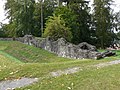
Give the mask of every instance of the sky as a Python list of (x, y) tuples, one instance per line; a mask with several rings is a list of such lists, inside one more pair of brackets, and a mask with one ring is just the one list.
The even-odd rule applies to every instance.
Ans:
[[(0, 22), (4, 23), (8, 23), (8, 20), (4, 19), (6, 18), (4, 9), (4, 5), (6, 1), (7, 0), (0, 0)], [(113, 0), (114, 2), (114, 6), (111, 7), (114, 9), (115, 13), (116, 12), (120, 10), (120, 0)], [(93, 0), (90, 0), (90, 1), (92, 5)]]
[(5, 18), (4, 6), (5, 0), (0, 0), (0, 22), (7, 23), (8, 21), (9, 20), (4, 20)]

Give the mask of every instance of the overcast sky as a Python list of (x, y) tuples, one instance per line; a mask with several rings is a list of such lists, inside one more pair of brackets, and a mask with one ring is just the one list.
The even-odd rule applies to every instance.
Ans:
[(3, 20), (5, 19), (4, 10), (4, 6), (3, 8), (5, 1), (6, 0), (0, 0), (0, 22), (6, 23), (7, 21), (8, 20), (4, 21)]
[[(5, 16), (4, 5), (6, 0), (0, 0), (0, 22), (7, 23), (8, 21), (9, 20), (5, 20)], [(113, 7), (116, 12), (119, 11), (120, 7), (120, 0), (112, 0), (115, 1), (115, 5)], [(94, 0), (89, 0), (92, 2)]]

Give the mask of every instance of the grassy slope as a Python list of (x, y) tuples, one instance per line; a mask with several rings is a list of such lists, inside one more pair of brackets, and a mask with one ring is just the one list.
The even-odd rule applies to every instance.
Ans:
[(45, 63), (46, 61), (46, 63), (55, 61), (56, 58), (58, 60), (56, 61), (62, 60), (62, 58), (58, 58), (53, 54), (41, 49), (33, 47), (34, 46), (29, 46), (21, 43), (19, 42), (6, 42), (8, 43), (4, 42), (1, 42), (0, 45), (2, 43), (4, 47), (3, 51), (21, 60), (24, 62), (41, 62)]
[[(99, 69), (87, 68), (91, 65), (98, 63), (105, 62), (109, 60), (119, 59), (120, 56), (119, 55), (115, 57), (107, 58), (106, 58), (102, 60), (75, 60), (63, 58), (60, 58), (55, 55), (41, 49), (36, 48), (32, 46), (25, 45), (18, 42), (8, 42), (0, 41), (0, 80), (8, 79), (12, 79), (22, 77), (38, 77), (38, 78), (47, 76), (49, 72), (67, 68), (70, 67), (79, 66), (84, 68), (84, 70), (79, 72), (75, 74), (68, 75), (64, 75), (56, 78), (50, 78), (44, 79), (39, 82), (35, 84), (24, 88), (18, 89), (19, 90), (29, 90), (27, 89), (34, 90), (67, 90), (71, 88), (71, 89), (76, 90), (118, 90), (120, 87), (120, 80), (119, 75), (120, 77), (120, 70), (119, 72), (120, 67), (119, 65), (115, 65), (104, 68)], [(119, 50), (117, 53), (119, 54)], [(29, 63), (24, 63), (27, 62)]]
[[(24, 62), (35, 63), (37, 62), (38, 64), (38, 62), (43, 63), (48, 63), (55, 62), (53, 63), (58, 62), (62, 62), (66, 61), (65, 62), (69, 61), (73, 61), (72, 59), (62, 58), (58, 57), (54, 54), (48, 52), (39, 48), (38, 48), (31, 46), (26, 45), (19, 42), (0, 41), (0, 50), (11, 55), (16, 58)], [(120, 56), (115, 57), (106, 58), (103, 60), (119, 59), (120, 57)], [(118, 50), (118, 54), (120, 54), (119, 52)]]

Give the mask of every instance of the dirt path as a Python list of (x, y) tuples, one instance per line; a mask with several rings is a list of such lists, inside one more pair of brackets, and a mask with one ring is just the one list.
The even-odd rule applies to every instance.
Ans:
[(115, 65), (116, 64), (120, 64), (120, 60), (117, 60), (113, 61), (102, 63), (94, 65), (94, 66), (98, 68), (102, 68), (108, 66)]
[[(52, 77), (56, 77), (66, 74), (67, 75), (68, 74), (72, 74), (83, 70), (85, 68), (77, 67), (72, 67), (74, 68), (70, 68), (63, 70), (59, 70), (54, 72), (50, 72), (50, 74)], [(119, 64), (120, 64), (120, 60), (114, 60), (116, 61), (112, 61), (98, 64), (94, 65), (92, 65), (92, 67), (96, 67), (98, 68), (96, 69), (101, 68), (112, 65)]]
[(14, 80), (1, 81), (0, 84), (0, 90), (14, 90), (15, 88), (24, 87), (29, 85), (38, 81), (38, 79), (36, 78), (23, 78)]
[[(0, 82), (0, 90), (13, 90), (15, 88), (23, 87), (27, 86), (36, 82), (38, 82), (39, 79), (37, 78), (22, 78), (20, 79), (3, 81)], [(62, 75), (66, 75), (76, 73), (80, 71), (83, 71), (84, 68), (78, 67), (72, 67), (74, 68), (69, 68), (64, 70), (60, 70), (48, 73), (51, 75), (48, 77), (43, 77), (45, 78), (54, 77), (58, 77)], [(114, 60), (116, 61), (112, 61), (98, 64), (94, 65), (91, 66), (93, 67), (102, 68), (108, 66), (118, 64), (120, 64), (120, 60)]]
[(50, 74), (52, 77), (56, 77), (60, 76), (64, 74), (67, 75), (68, 74), (72, 74), (77, 72), (81, 70), (83, 70), (79, 67), (72, 67), (74, 68), (70, 68), (63, 70), (59, 70), (54, 72), (50, 72)]

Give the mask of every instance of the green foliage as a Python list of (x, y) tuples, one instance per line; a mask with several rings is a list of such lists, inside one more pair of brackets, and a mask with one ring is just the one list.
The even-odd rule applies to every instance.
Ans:
[[(75, 44), (78, 44), (82, 42), (88, 42), (88, 43), (96, 45), (96, 46), (104, 48), (108, 46), (113, 43), (116, 38), (116, 34), (114, 32), (115, 29), (118, 30), (120, 29), (119, 13), (113, 14), (113, 12), (111, 8), (110, 7), (112, 3), (112, 0), (94, 0), (93, 8), (94, 8), (92, 15), (90, 12), (89, 2), (85, 0), (38, 0), (38, 2), (35, 2), (35, 0), (7, 0), (6, 4), (5, 5), (5, 9), (7, 13), (7, 18), (10, 20), (8, 25), (7, 25), (1, 29), (1, 36), (3, 36), (3, 34), (7, 35), (8, 37), (23, 36), (27, 34), (31, 34), (38, 37), (41, 37), (44, 31), (45, 31), (44, 36), (49, 36), (57, 40), (57, 38), (63, 37)], [(52, 17), (59, 16), (57, 17), (61, 16), (59, 21), (52, 22), (55, 20), (51, 17), (54, 13), (55, 14), (56, 15)], [(66, 2), (63, 6), (62, 2)], [(51, 18), (51, 20), (47, 20), (47, 18)], [(45, 30), (49, 27), (50, 30)], [(54, 24), (47, 24), (51, 22)], [(60, 31), (62, 31), (67, 31), (64, 33)], [(53, 30), (51, 30), (52, 27)], [(54, 36), (51, 35), (55, 34), (54, 35)]]
[[(35, 3), (35, 9), (33, 19), (34, 17), (34, 31), (31, 33), (35, 36), (37, 36), (41, 37), (43, 33), (41, 29), (41, 13), (44, 13), (43, 14), (43, 19), (42, 17), (43, 21), (43, 30), (45, 28), (45, 24), (47, 19), (45, 18), (49, 18), (48, 17), (53, 15), (53, 11), (54, 11), (57, 5), (57, 0), (44, 0), (44, 2), (41, 2), (41, 0), (38, 1), (40, 2)], [(43, 11), (42, 9), (43, 12), (41, 12), (41, 11), (41, 4), (43, 8)]]
[(76, 23), (77, 19), (77, 16), (71, 9), (66, 6), (60, 6), (62, 7), (58, 7), (54, 12), (54, 13), (56, 16), (61, 15), (61, 16), (64, 20), (67, 27), (72, 28), (70, 30), (72, 34), (73, 38), (72, 37), (72, 42), (75, 43), (76, 33), (77, 29), (78, 31), (77, 21)]
[(16, 34), (16, 30), (15, 23), (9, 23), (11, 24), (7, 24), (6, 27), (6, 35), (9, 37), (16, 37), (17, 35)]
[(10, 19), (10, 23), (9, 21), (10, 25), (12, 25), (16, 27), (11, 29), (15, 29), (13, 30), (16, 31), (16, 35), (19, 36), (23, 36), (27, 34), (31, 34), (33, 29), (33, 22), (34, 24), (33, 19), (34, 5), (35, 1), (33, 0), (7, 0), (6, 4), (5, 5), (5, 9), (7, 12), (7, 16), (8, 14), (7, 18)]
[(110, 45), (110, 41), (111, 42), (114, 40), (111, 38), (115, 38), (113, 36), (114, 33), (112, 27), (113, 29), (112, 25), (113, 27), (112, 23), (113, 25), (112, 21), (113, 23), (113, 15), (111, 13), (111, 8), (110, 7), (112, 0), (105, 0), (107, 1), (101, 0), (94, 0), (94, 19), (96, 31), (96, 35), (98, 39), (97, 40), (98, 45), (99, 43), (99, 47), (104, 48), (105, 48), (105, 47)]
[(13, 23), (9, 24), (4, 24), (1, 26), (0, 33), (1, 37), (16, 37), (15, 24)]
[(115, 24), (113, 24), (116, 31), (119, 31), (120, 29), (120, 10), (118, 13), (117, 11), (114, 15), (113, 13), (114, 18), (113, 23)]
[(64, 38), (69, 41), (71, 41), (72, 37), (72, 35), (70, 31), (70, 28), (66, 27), (65, 22), (61, 17), (60, 15), (58, 16), (53, 15), (52, 17), (51, 15), (46, 23), (46, 27), (44, 33), (44, 37), (48, 37), (48, 36), (54, 40), (57, 40), (59, 38)]
[(3, 31), (0, 27), (0, 37), (3, 37), (1, 38), (6, 37), (5, 31)]
[(34, 14), (33, 12), (34, 16), (33, 15), (34, 24), (33, 22), (34, 25), (34, 32), (33, 30), (32, 35), (36, 36), (37, 37), (41, 37), (42, 33), (41, 35), (41, 3), (35, 3), (34, 7), (35, 6)]
[(78, 44), (82, 42), (86, 42), (91, 43), (92, 39), (91, 38), (93, 34), (91, 33), (93, 33), (90, 27), (91, 27), (91, 15), (89, 14), (90, 8), (88, 7), (88, 3), (83, 0), (79, 0), (81, 1), (68, 1), (68, 2), (67, 6), (61, 6), (57, 8), (54, 12), (55, 15), (61, 15), (61, 16), (64, 20), (66, 24), (66, 26), (70, 27), (71, 28), (72, 36), (73, 34), (72, 43)]
[(0, 37), (6, 37), (5, 30), (3, 29), (3, 25), (4, 24), (0, 23)]
[(86, 0), (78, 0), (80, 1), (75, 0), (73, 1), (71, 0), (68, 5), (68, 6), (76, 16), (76, 20), (74, 21), (76, 24), (76, 28), (72, 31), (74, 35), (73, 36), (74, 38), (73, 39), (74, 43), (78, 44), (82, 42), (86, 42), (91, 43), (91, 39), (92, 35), (91, 37), (92, 34), (90, 26), (91, 28), (91, 16), (89, 10), (90, 12), (90, 7), (89, 9), (88, 4), (88, 3), (84, 1)]
[(18, 17), (16, 18), (17, 28), (16, 26), (17, 30), (17, 35), (19, 36), (23, 36), (27, 34), (32, 34), (32, 31), (35, 29), (33, 28), (34, 22), (33, 18), (34, 6), (35, 0), (25, 0), (21, 3), (24, 5), (20, 5), (20, 8), (18, 10), (18, 14), (17, 12)]

